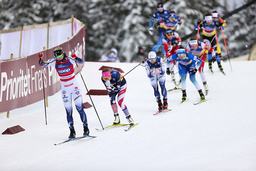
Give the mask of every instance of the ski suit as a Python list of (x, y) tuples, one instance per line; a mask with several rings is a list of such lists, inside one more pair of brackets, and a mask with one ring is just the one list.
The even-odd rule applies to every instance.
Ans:
[(201, 59), (202, 61), (200, 67), (198, 68), (198, 72), (199, 71), (202, 82), (206, 82), (206, 78), (203, 70), (204, 68), (205, 61), (206, 55), (208, 52), (209, 50), (211, 53), (212, 49), (212, 48), (206, 44), (200, 41), (198, 41), (198, 45), (196, 49), (193, 49), (190, 44), (187, 45), (186, 50), (186, 51), (190, 52), (194, 55)]
[(103, 80), (103, 78), (100, 78), (107, 89), (109, 93), (109, 96), (112, 109), (115, 115), (118, 111), (116, 103), (116, 95), (118, 104), (121, 108), (125, 115), (128, 116), (129, 114), (128, 108), (127, 107), (124, 103), (124, 98), (126, 93), (127, 85), (126, 80), (118, 71), (113, 69), (110, 73), (111, 73), (111, 79), (107, 81)]
[(57, 72), (60, 77), (61, 85), (61, 92), (62, 98), (66, 111), (67, 117), (67, 121), (69, 125), (70, 128), (73, 128), (74, 123), (72, 113), (72, 97), (73, 99), (77, 110), (80, 115), (81, 120), (85, 126), (87, 123), (87, 118), (86, 114), (83, 109), (82, 98), (81, 89), (80, 91), (80, 86), (75, 76), (73, 64), (76, 63), (82, 64), (84, 61), (80, 58), (73, 58), (69, 56), (66, 56), (65, 52), (64, 54), (64, 58), (60, 61), (59, 61), (54, 58), (49, 60), (45, 62), (40, 58), (39, 61), (40, 66), (44, 66), (46, 67), (51, 66), (56, 68)]
[(156, 19), (157, 21), (158, 29), (159, 37), (157, 43), (157, 45), (153, 46), (152, 51), (156, 52), (158, 49), (158, 48), (162, 46), (162, 54), (164, 51), (164, 47), (162, 45), (162, 41), (165, 31), (166, 31), (165, 28), (161, 27), (158, 26), (160, 26), (160, 22), (161, 22), (167, 19), (169, 15), (170, 12), (168, 10), (164, 10), (161, 14), (161, 12), (157, 12), (154, 14), (153, 15), (149, 23), (149, 28), (152, 28), (153, 27), (153, 23)]
[(165, 85), (166, 78), (165, 75), (165, 65), (164, 61), (161, 57), (157, 56), (156, 58), (156, 62), (154, 64), (150, 63), (148, 59), (147, 60), (145, 63), (145, 67), (147, 75), (150, 79), (151, 84), (154, 90), (154, 94), (156, 98), (156, 102), (157, 101), (161, 100), (159, 91), (158, 86), (158, 82), (159, 82), (161, 89), (161, 93), (163, 97), (163, 99), (167, 99), (167, 93)]
[[(170, 66), (170, 61), (175, 60), (178, 62), (179, 73), (181, 78), (181, 88), (182, 90), (186, 90), (186, 80), (187, 72), (191, 71), (191, 70), (196, 68), (197, 70), (200, 65), (202, 61), (196, 56), (189, 52), (185, 52), (186, 58), (182, 60), (182, 59), (179, 58), (177, 54), (172, 55), (171, 57), (167, 59), (167, 68), (171, 67)], [(197, 90), (199, 90), (201, 89), (200, 86), (196, 80), (196, 74), (190, 74), (190, 79), (192, 83), (193, 83)]]

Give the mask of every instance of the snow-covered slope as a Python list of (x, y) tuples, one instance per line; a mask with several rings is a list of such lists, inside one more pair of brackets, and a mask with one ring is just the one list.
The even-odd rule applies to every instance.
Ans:
[[(181, 91), (168, 92), (169, 107), (173, 111), (155, 116), (151, 115), (158, 109), (149, 80), (146, 76), (144, 67), (140, 66), (126, 76), (128, 87), (124, 103), (128, 106), (133, 119), (140, 124), (126, 133), (122, 127), (99, 132), (94, 129), (102, 127), (93, 108), (86, 109), (91, 135), (96, 135), (97, 139), (87, 140), (80, 140), (57, 146), (53, 144), (65, 140), (69, 134), (64, 107), (59, 93), (49, 98), (49, 105), (47, 109), (48, 125), (45, 125), (43, 101), (34, 104), (17, 110), (11, 111), (9, 120), (4, 113), (0, 115), (0, 131), (2, 132), (10, 126), (21, 125), (26, 131), (12, 135), (0, 135), (0, 171), (19, 170), (55, 170), (130, 170), (171, 170), (184, 171), (191, 170), (196, 171), (200, 170), (205, 171), (237, 170), (250, 171), (256, 170), (256, 122), (255, 107), (256, 84), (255, 75), (256, 71), (255, 62), (241, 61), (232, 63), (232, 72), (228, 62), (223, 63), (226, 77), (219, 71), (215, 62), (213, 65), (215, 73), (211, 75), (206, 64), (205, 70), (208, 81), (210, 92), (208, 96), (209, 101), (196, 106), (192, 104), (200, 99), (196, 90), (189, 80), (187, 80), (187, 93), (189, 101), (181, 105)], [(105, 89), (100, 79), (101, 73), (98, 69), (103, 65), (118, 67), (127, 72), (138, 64), (132, 63), (99, 63), (87, 62), (82, 73), (88, 89)], [(113, 120), (113, 116), (108, 96), (92, 96), (97, 111), (104, 126), (111, 124)], [(78, 136), (82, 134), (82, 125), (78, 113), (74, 111), (75, 128)], [(169, 75), (166, 84), (167, 89), (174, 88)], [(91, 103), (84, 87), (84, 100)], [(119, 107), (119, 112), (123, 123), (127, 122)], [(201, 80), (198, 75), (198, 81), (202, 85)], [(83, 83), (79, 77), (82, 87)]]

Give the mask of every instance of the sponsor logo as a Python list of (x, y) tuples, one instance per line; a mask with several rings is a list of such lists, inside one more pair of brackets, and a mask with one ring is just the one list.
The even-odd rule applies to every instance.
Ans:
[(69, 68), (60, 70), (57, 71), (61, 74), (70, 72), (72, 70)]

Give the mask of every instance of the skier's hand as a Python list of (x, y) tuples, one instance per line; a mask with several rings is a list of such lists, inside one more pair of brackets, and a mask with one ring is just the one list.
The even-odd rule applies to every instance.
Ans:
[(162, 77), (165, 73), (165, 71), (161, 71), (160, 75), (162, 75)]
[(154, 34), (153, 29), (151, 26), (149, 29), (149, 34), (152, 35)]
[(77, 58), (76, 54), (72, 54), (71, 57), (73, 58)]
[(197, 69), (195, 68), (193, 69), (192, 69), (188, 72), (191, 74), (195, 74), (197, 71)]
[(212, 57), (212, 62), (214, 63), (216, 61), (216, 57)]
[(41, 51), (38, 56), (40, 57), (38, 58), (43, 58), (44, 55)]
[(154, 76), (150, 73), (148, 76), (149, 78), (153, 78)]
[(169, 74), (171, 73), (168, 67), (166, 70), (167, 75), (171, 75)]
[(197, 24), (199, 25), (203, 22), (201, 20), (198, 20)]
[(181, 25), (182, 23), (182, 21), (178, 21), (178, 24)]

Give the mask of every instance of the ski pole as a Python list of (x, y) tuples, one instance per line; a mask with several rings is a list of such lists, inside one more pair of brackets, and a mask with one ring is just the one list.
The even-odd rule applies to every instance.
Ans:
[(222, 33), (225, 46), (227, 53), (228, 59), (230, 64), (231, 70), (232, 72), (232, 68), (229, 56), (228, 53), (229, 55), (228, 51), (225, 38), (224, 33), (222, 26), (221, 27)]
[(41, 70), (42, 74), (41, 72), (42, 79), (43, 89), (44, 103), (45, 117), (45, 122), (47, 126), (47, 118), (46, 105), (46, 101), (45, 92), (44, 79), (44, 68)]
[(141, 62), (129, 71), (123, 76), (123, 77), (130, 73), (132, 71), (140, 65), (142, 65), (140, 64), (144, 61)]
[(199, 26), (198, 24), (197, 36), (197, 41), (198, 43), (199, 33)]
[[(90, 94), (88, 94), (90, 99), (90, 101), (91, 101), (97, 116), (101, 125), (103, 130), (104, 130), (104, 128), (100, 118), (97, 111), (93, 101)], [(84, 85), (87, 91), (87, 94), (89, 92), (84, 80), (82, 75), (80, 71), (80, 75)], [(77, 68), (78, 66), (78, 64), (76, 63)]]

